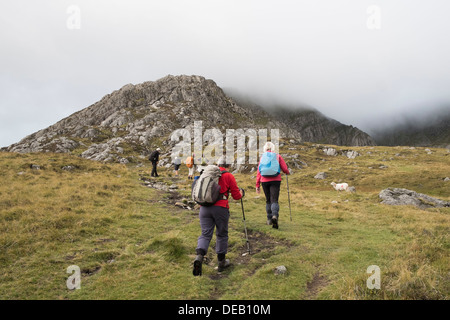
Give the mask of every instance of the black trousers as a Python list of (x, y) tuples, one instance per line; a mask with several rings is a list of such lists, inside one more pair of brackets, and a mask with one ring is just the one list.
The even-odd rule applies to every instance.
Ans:
[(271, 220), (274, 215), (277, 219), (279, 216), (279, 206), (278, 202), (279, 196), (280, 191), (281, 181), (271, 181), (269, 182), (261, 182), (262, 186), (266, 199), (266, 208), (267, 218)]
[(158, 177), (157, 170), (157, 162), (152, 162), (152, 169), (151, 176), (154, 177)]

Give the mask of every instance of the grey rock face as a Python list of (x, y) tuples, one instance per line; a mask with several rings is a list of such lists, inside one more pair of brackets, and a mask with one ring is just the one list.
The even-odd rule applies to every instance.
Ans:
[(274, 117), (281, 120), (292, 128), (295, 128), (300, 134), (303, 141), (324, 143), (336, 145), (353, 146), (362, 146), (375, 145), (374, 141), (369, 135), (355, 127), (346, 125), (325, 116), (318, 111), (313, 109), (303, 109), (295, 111), (287, 109), (277, 108), (276, 113), (272, 113)]
[(450, 207), (450, 202), (449, 202), (434, 198), (433, 197), (410, 190), (401, 188), (388, 188), (380, 191), (379, 198), (383, 200), (381, 203), (389, 205), (413, 205), (419, 208), (423, 209), (437, 207)]
[(65, 153), (78, 147), (79, 143), (65, 137), (53, 138), (56, 135), (52, 133), (48, 133), (36, 139), (33, 138), (33, 135), (25, 138), (17, 144), (12, 145), (5, 150), (13, 152), (23, 153), (40, 152), (50, 151), (60, 153)]

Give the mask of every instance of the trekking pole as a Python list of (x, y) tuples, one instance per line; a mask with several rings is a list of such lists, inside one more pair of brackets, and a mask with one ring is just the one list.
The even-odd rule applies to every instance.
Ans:
[(288, 181), (288, 175), (286, 174), (287, 187), (288, 197), (289, 206), (290, 216), (290, 221), (292, 221), (291, 207), (290, 198), (289, 186)]
[(243, 216), (244, 227), (246, 239), (247, 250), (250, 255), (251, 251), (250, 253), (250, 247), (248, 237), (246, 225), (246, 221), (245, 216), (243, 202), (242, 197), (241, 199), (241, 205)]

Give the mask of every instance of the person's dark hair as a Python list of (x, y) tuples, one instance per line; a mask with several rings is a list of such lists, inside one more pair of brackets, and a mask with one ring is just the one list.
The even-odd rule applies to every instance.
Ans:
[(217, 165), (221, 167), (228, 168), (231, 166), (230, 164), (226, 162), (226, 158), (227, 157), (223, 156), (222, 157), (221, 156), (217, 162)]

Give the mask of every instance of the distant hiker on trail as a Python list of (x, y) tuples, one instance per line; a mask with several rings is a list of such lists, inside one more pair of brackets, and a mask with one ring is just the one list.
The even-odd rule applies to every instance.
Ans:
[[(198, 240), (196, 251), (197, 256), (194, 261), (193, 268), (193, 275), (198, 276), (202, 274), (202, 266), (203, 258), (207, 253), (210, 242), (213, 236), (214, 229), (216, 228), (216, 252), (218, 260), (218, 271), (221, 272), (230, 265), (229, 259), (225, 259), (228, 248), (228, 225), (230, 214), (229, 209), (228, 198), (230, 192), (233, 199), (238, 200), (244, 196), (244, 190), (238, 187), (234, 176), (225, 170), (231, 166), (226, 163), (225, 157), (221, 157), (216, 166), (212, 165), (207, 166), (201, 176), (194, 182), (192, 190), (192, 196), (195, 201), (201, 205), (199, 214), (201, 229), (202, 232)], [(205, 186), (211, 186), (211, 188), (205, 188)], [(217, 181), (217, 183), (211, 181)]]
[(178, 171), (180, 167), (181, 163), (181, 159), (179, 157), (175, 157), (174, 161), (173, 161), (175, 176), (178, 176)]
[(159, 161), (159, 157), (161, 149), (159, 148), (156, 149), (156, 150), (151, 153), (149, 157), (149, 161), (151, 161), (152, 165), (152, 170), (151, 175), (152, 177), (156, 177), (160, 176), (157, 174), (157, 164)]
[(195, 166), (194, 161), (194, 155), (193, 155), (189, 157), (188, 156), (185, 163), (188, 168), (188, 179), (191, 179), (191, 181), (194, 177)]
[(281, 182), (281, 176), (280, 169), (287, 175), (289, 174), (289, 170), (284, 160), (280, 155), (275, 153), (275, 145), (271, 142), (267, 142), (264, 146), (264, 153), (261, 157), (257, 172), (256, 183), (256, 191), (258, 195), (260, 192), (260, 183), (262, 185), (266, 199), (267, 224), (272, 226), (274, 228), (278, 229), (279, 207), (278, 201)]

